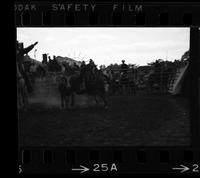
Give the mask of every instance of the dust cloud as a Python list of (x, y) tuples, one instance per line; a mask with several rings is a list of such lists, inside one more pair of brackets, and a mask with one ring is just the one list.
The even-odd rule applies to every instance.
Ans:
[[(36, 78), (35, 81), (34, 86), (34, 90), (33, 95), (32, 93), (30, 97), (29, 95), (29, 104), (38, 104), (43, 106), (47, 108), (58, 107), (60, 107), (61, 103), (60, 95), (59, 92), (58, 87), (58, 83), (56, 79), (52, 77), (46, 77), (42, 78)], [(74, 102), (75, 106), (90, 106), (95, 104), (93, 97), (86, 95), (76, 95), (75, 93)]]

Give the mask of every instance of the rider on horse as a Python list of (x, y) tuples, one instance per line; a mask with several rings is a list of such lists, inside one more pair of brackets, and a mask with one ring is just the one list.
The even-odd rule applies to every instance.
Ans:
[(82, 90), (86, 89), (85, 82), (86, 84), (86, 80), (91, 82), (95, 80), (97, 77), (98, 72), (96, 71), (98, 71), (96, 66), (93, 60), (91, 59), (90, 58), (89, 64), (86, 65), (84, 60), (82, 63), (80, 69), (80, 76), (82, 81), (81, 88)]
[(85, 70), (85, 76), (87, 80), (94, 80), (96, 78), (97, 68), (93, 60), (91, 59), (90, 58), (89, 65), (88, 63), (85, 67), (86, 72)]
[(26, 48), (21, 48), (18, 41), (16, 41), (16, 53), (17, 69), (18, 71), (24, 79), (27, 87), (28, 92), (31, 93), (33, 90), (31, 83), (27, 74), (26, 75), (26, 71), (25, 71), (23, 63), (24, 63), (24, 55), (26, 54), (34, 48), (34, 47), (38, 42), (35, 43)]

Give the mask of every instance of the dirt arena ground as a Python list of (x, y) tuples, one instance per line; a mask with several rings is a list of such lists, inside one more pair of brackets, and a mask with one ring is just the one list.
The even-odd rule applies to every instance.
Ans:
[(190, 124), (187, 100), (181, 97), (164, 96), (152, 95), (153, 96), (139, 94), (135, 96), (109, 96), (109, 109), (105, 110), (101, 105), (96, 105), (92, 97), (85, 95), (75, 97), (75, 107), (69, 110), (60, 110), (60, 100), (56, 85), (51, 82), (51, 86), (46, 85), (48, 83), (41, 80), (36, 82), (37, 88), (34, 95), (29, 98), (30, 104), (28, 110), (19, 112), (19, 144), (22, 146), (177, 146), (190, 145)]

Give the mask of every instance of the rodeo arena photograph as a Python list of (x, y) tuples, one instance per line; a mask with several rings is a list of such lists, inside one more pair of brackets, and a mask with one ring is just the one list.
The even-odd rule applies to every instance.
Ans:
[(85, 27), (61, 28), (39, 28), (17, 28), (16, 53), (18, 125), (19, 146), (49, 146), (53, 147), (64, 146), (143, 146), (190, 146), (189, 86), (188, 68), (190, 60), (190, 28), (115, 28), (107, 27), (89, 28)]

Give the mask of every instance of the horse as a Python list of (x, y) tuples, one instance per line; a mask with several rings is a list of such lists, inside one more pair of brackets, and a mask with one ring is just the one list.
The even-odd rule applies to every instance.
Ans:
[[(59, 90), (61, 98), (61, 108), (68, 105), (69, 104), (69, 100), (71, 97), (71, 107), (75, 106), (74, 105), (74, 95), (75, 93), (79, 95), (83, 94), (87, 94), (94, 97), (96, 104), (98, 104), (97, 96), (98, 97), (99, 97), (103, 100), (105, 109), (108, 109), (108, 104), (106, 96), (106, 88), (105, 79), (103, 75), (100, 71), (96, 71), (96, 72), (93, 76), (90, 70), (90, 72), (86, 71), (83, 75), (77, 74), (70, 75), (66, 76), (66, 75), (61, 77), (63, 77), (59, 83)], [(82, 84), (84, 79), (85, 85), (84, 89), (81, 89)]]

